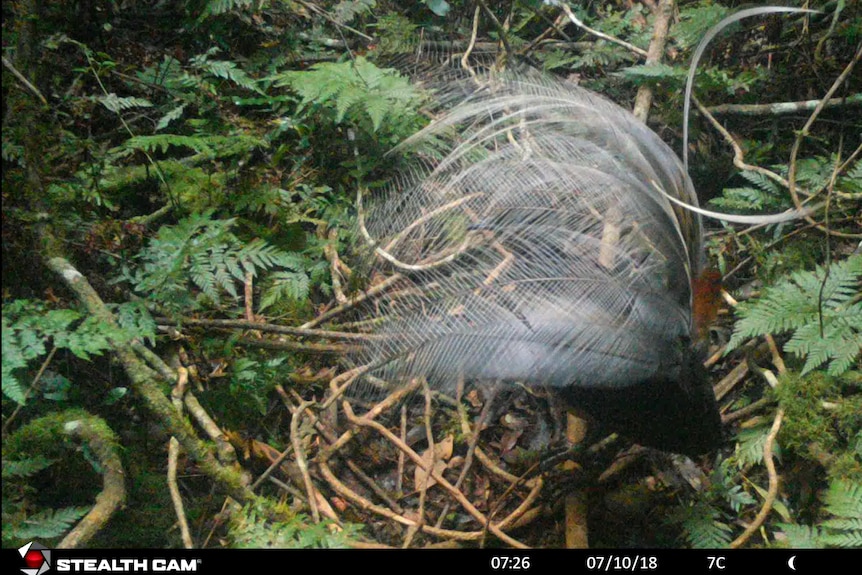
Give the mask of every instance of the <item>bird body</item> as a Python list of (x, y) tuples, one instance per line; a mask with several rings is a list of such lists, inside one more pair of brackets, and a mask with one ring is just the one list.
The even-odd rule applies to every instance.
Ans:
[(433, 389), (452, 389), (459, 378), (548, 387), (559, 391), (573, 408), (583, 410), (603, 425), (644, 444), (689, 454), (714, 448), (720, 438), (720, 417), (696, 349), (695, 288), (704, 268), (700, 217), (668, 200), (668, 195), (696, 206), (696, 193), (677, 156), (654, 132), (615, 103), (571, 83), (523, 74), (467, 80), (454, 91), (458, 97), (441, 96), (446, 112), (425, 129), (400, 146), (402, 150), (418, 145), (419, 161), (406, 168), (386, 191), (360, 206), (360, 226), (379, 257), (405, 276), (402, 286), (375, 304), (382, 321), (377, 335), (365, 347), (360, 361), (373, 367), (368, 375), (394, 384), (425, 376)]

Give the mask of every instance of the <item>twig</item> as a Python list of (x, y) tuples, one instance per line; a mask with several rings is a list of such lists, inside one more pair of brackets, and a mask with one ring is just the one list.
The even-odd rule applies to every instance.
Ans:
[[(586, 493), (582, 490), (576, 490), (567, 494), (564, 501), (565, 515), (565, 535), (566, 549), (588, 549), (588, 514)], [(574, 446), (583, 442), (587, 431), (587, 420), (567, 412), (567, 424), (566, 435), (570, 445)], [(568, 460), (563, 464), (563, 469), (572, 472), (580, 468), (574, 461)]]
[(36, 388), (41, 378), (57, 351), (58, 347), (53, 347), (46, 358), (42, 363), (39, 370), (33, 380), (33, 381), (24, 394), (22, 402), (18, 404), (12, 414), (7, 418), (2, 427), (2, 434), (5, 438), (9, 427), (23, 408), (27, 399)]
[(142, 225), (148, 225), (156, 221), (171, 212), (174, 206), (170, 203), (149, 214), (133, 217), (126, 221), (130, 223)]
[(484, 0), (476, 0), (477, 4), (481, 6), (490, 19), (497, 30), (507, 56), (512, 56), (514, 53), (510, 44), (509, 43), (507, 30), (499, 20), (494, 12), (489, 8)]
[(527, 548), (524, 544), (514, 539), (501, 531), (499, 525), (488, 522), (485, 516), (458, 490), (452, 485), (439, 473), (430, 466), (412, 449), (407, 445), (401, 442), (399, 438), (378, 422), (368, 419), (367, 416), (359, 417), (353, 414), (352, 410), (346, 401), (343, 407), (347, 418), (352, 423), (361, 427), (370, 427), (385, 437), (397, 447), (405, 452), (418, 466), (429, 471), (431, 477), (453, 497), (458, 501), (461, 506), (481, 524), (487, 525), (489, 530), (498, 538), (516, 548)]
[[(217, 451), (217, 456), (220, 462), (229, 465), (237, 463), (237, 456), (234, 448), (223, 431), (203, 407), (191, 391), (184, 393), (183, 400), (184, 404), (189, 413), (192, 417), (216, 445)], [(185, 368), (180, 368), (181, 371), (186, 371)]]
[(586, 32), (601, 39), (614, 43), (621, 46), (643, 58), (648, 58), (648, 52), (632, 44), (622, 40), (593, 29), (589, 27), (578, 18), (574, 14), (566, 3), (562, 1), (561, 6), (571, 22)]
[(745, 531), (730, 544), (730, 548), (734, 549), (738, 548), (747, 542), (750, 537), (759, 529), (772, 509), (775, 500), (778, 492), (779, 480), (773, 459), (773, 446), (781, 425), (784, 414), (784, 409), (779, 409), (775, 416), (772, 426), (764, 444), (763, 451), (763, 456), (765, 464), (767, 468), (769, 479), (769, 487), (763, 504), (759, 512), (753, 521), (746, 527)]
[(748, 373), (748, 365), (744, 362), (740, 362), (718, 383), (714, 387), (716, 398), (719, 402), (728, 393), (740, 382), (745, 379), (745, 378)]
[[(661, 0), (656, 9), (653, 36), (647, 53), (645, 65), (650, 66), (660, 62), (666, 44), (670, 21), (674, 8), (674, 0)], [(650, 85), (644, 84), (638, 89), (633, 114), (642, 122), (646, 123), (653, 97), (653, 91)]]
[[(763, 457), (767, 469), (769, 481), (768, 491), (761, 509), (753, 521), (746, 527), (745, 531), (730, 544), (730, 548), (737, 548), (744, 544), (763, 523), (770, 512), (778, 493), (779, 479), (773, 459), (773, 446), (781, 425), (784, 414), (784, 408), (779, 408), (776, 414), (770, 431), (766, 439), (763, 450)], [(786, 368), (775, 343), (771, 335), (767, 335), (766, 340), (772, 354), (772, 360), (781, 375), (786, 373)], [(753, 370), (766, 379), (767, 383), (773, 388), (778, 385), (778, 381), (772, 372), (758, 367), (750, 361)]]
[(315, 337), (325, 339), (366, 341), (380, 338), (377, 336), (359, 333), (331, 331), (327, 330), (299, 328), (255, 321), (237, 320), (199, 319), (182, 317), (173, 321), (167, 318), (155, 318), (156, 324), (162, 326), (174, 326), (178, 323), (184, 326), (192, 326), (257, 330), (263, 332), (291, 335), (299, 337)]
[(425, 401), (424, 419), (427, 445), (427, 449), (426, 453), (430, 456), (427, 469), (421, 475), (421, 485), (419, 489), (419, 502), (416, 514), (418, 519), (415, 525), (409, 527), (405, 536), (402, 548), (409, 548), (412, 541), (416, 533), (425, 523), (425, 506), (432, 470), (436, 468), (438, 455), (433, 435), (432, 424), (431, 393), (426, 379), (422, 378), (423, 393)]
[(723, 356), (727, 346), (724, 344), (720, 346), (715, 351), (709, 358), (705, 360), (703, 364), (705, 368), (709, 368), (719, 361)]
[[(788, 174), (788, 188), (794, 204), (797, 209), (801, 209), (802, 205), (796, 189), (796, 177), (798, 166), (797, 158), (803, 139), (808, 136), (810, 129), (817, 118), (833, 95), (849, 76), (852, 70), (862, 57), (862, 43), (860, 43), (855, 55), (832, 85), (795, 138), (791, 151)], [(810, 223), (828, 234), (840, 237), (858, 237), (858, 234), (849, 235), (831, 230), (820, 225), (806, 213), (803, 217)]]
[(723, 137), (728, 144), (733, 148), (734, 152), (733, 164), (738, 168), (745, 171), (753, 171), (765, 176), (775, 181), (785, 188), (789, 187), (789, 182), (776, 173), (764, 168), (746, 163), (744, 157), (744, 153), (742, 149), (729, 132), (715, 118), (710, 112), (696, 97), (692, 96), (692, 101), (700, 112), (713, 126)]
[(244, 307), (246, 320), (250, 322), (254, 320), (253, 303), (253, 281), (254, 275), (250, 270), (246, 271), (244, 283)]
[(186, 549), (190, 549), (194, 548), (194, 544), (189, 529), (180, 492), (177, 483), (177, 463), (180, 449), (179, 444), (176, 438), (172, 436), (169, 441), (168, 467), (167, 474), (167, 481), (170, 494), (179, 525), (183, 543)]
[[(164, 395), (158, 383), (159, 376), (140, 360), (129, 344), (115, 342), (114, 350), (129, 378), (133, 389), (144, 399), (146, 405), (166, 428), (168, 432), (179, 440), (185, 450), (198, 464), (205, 473), (217, 483), (218, 487), (242, 503), (258, 501), (258, 497), (243, 484), (242, 475), (238, 472), (219, 462), (208, 445), (199, 438), (190, 424), (179, 415)], [(83, 275), (79, 272), (64, 258), (54, 257), (46, 262), (47, 267), (61, 277), (69, 288), (93, 316), (108, 325), (116, 327), (116, 319)]]
[(251, 485), (251, 489), (256, 491), (262, 482), (268, 479), (275, 469), (279, 468), (294, 447), (291, 443), (275, 460), (273, 460), (269, 466)]
[(343, 354), (360, 350), (357, 346), (342, 345), (334, 344), (324, 344), (289, 341), (280, 341), (263, 339), (259, 340), (243, 337), (238, 339), (233, 343), (240, 345), (275, 350), (291, 350), (302, 351), (310, 353), (334, 353)]
[(156, 371), (167, 383), (171, 383), (177, 380), (177, 372), (169, 366), (156, 354), (139, 341), (131, 341), (131, 348), (146, 362), (148, 366)]
[(332, 393), (321, 406), (321, 409), (326, 409), (336, 401), (356, 379), (371, 369), (370, 364), (341, 373), (330, 381), (330, 387)]
[(748, 416), (773, 402), (773, 400), (769, 398), (762, 398), (746, 406), (735, 411), (722, 416), (722, 424), (726, 424)]
[(303, 478), (313, 519), (315, 523), (320, 523), (320, 515), (317, 504), (317, 498), (315, 493), (315, 489), (308, 471), (308, 466), (299, 436), (299, 426), (302, 415), (302, 413), (315, 402), (311, 401), (305, 401), (296, 408), (291, 419), (290, 430), (291, 441), (293, 445), (296, 461)]
[[(470, 437), (468, 448), (461, 471), (455, 483), (455, 487), (460, 489), (471, 467), (478, 444), (479, 437), (486, 419), (491, 409), (491, 405), (495, 394), (485, 398), (485, 403), (476, 423), (475, 429), (471, 430), (468, 420), (466, 410), (463, 404), (460, 400), (464, 385), (464, 377), (459, 375), (457, 385), (458, 393), (456, 403), (457, 410), (460, 416), (462, 433)], [(449, 503), (447, 502), (439, 516), (436, 526), (440, 528), (449, 510)], [(404, 452), (399, 451), (399, 456)], [(514, 485), (515, 481), (510, 482)]]
[(853, 94), (843, 98), (834, 98), (827, 100), (812, 100), (792, 102), (782, 102), (766, 104), (724, 104), (707, 108), (710, 113), (716, 115), (728, 114), (747, 115), (777, 115), (792, 114), (816, 109), (819, 104), (824, 103), (824, 108), (847, 106), (854, 106), (862, 104), (862, 94)]
[(324, 245), (324, 252), (326, 257), (330, 264), (330, 275), (332, 283), (333, 292), (338, 303), (343, 304), (347, 303), (348, 299), (343, 290), (341, 279), (340, 260), (336, 249), (337, 237), (337, 230), (333, 228), (328, 231), (328, 240)]
[(48, 106), (48, 102), (36, 86), (35, 86), (20, 72), (14, 66), (4, 55), (2, 58), (2, 63), (23, 85), (39, 98), (43, 105)]
[(378, 296), (392, 285), (404, 277), (400, 274), (394, 274), (385, 280), (359, 295), (352, 298), (346, 303), (338, 306), (299, 327), (301, 329), (310, 329), (354, 307), (367, 299)]
[[(403, 490), (403, 479), (405, 460), (405, 456), (403, 452), (399, 450), (398, 453), (396, 482), (396, 492), (400, 494)], [(400, 436), (402, 440), (406, 442), (407, 428), (407, 410), (406, 405), (402, 405), (400, 412)]]
[[(177, 467), (180, 450), (180, 445), (176, 438), (171, 436), (169, 444), (167, 478), (168, 488), (180, 528), (181, 535), (185, 548), (190, 549), (195, 547), (190, 533), (182, 499), (177, 482)], [(188, 381), (188, 371), (184, 368), (180, 368), (177, 372), (176, 384), (172, 390), (171, 395), (172, 403), (180, 416), (183, 411), (183, 399)]]
[(522, 55), (525, 55), (534, 49), (534, 47), (541, 43), (554, 32), (555, 32), (565, 39), (566, 41), (571, 42), (571, 39), (560, 27), (563, 21), (568, 18), (564, 12), (559, 14), (556, 19), (552, 22), (543, 14), (532, 8), (542, 19), (549, 23), (549, 27), (518, 52)]
[(475, 72), (469, 64), (469, 58), (475, 46), (478, 30), (479, 19), (481, 8), (477, 2), (475, 7), (472, 26), (471, 36), (467, 47), (461, 59), (461, 64), (475, 80), (477, 77)]
[(310, 2), (303, 0), (296, 0), (299, 4), (320, 15), (340, 29), (343, 28), (357, 35), (370, 42), (374, 42), (374, 39), (360, 31), (355, 29), (340, 22), (323, 9)]

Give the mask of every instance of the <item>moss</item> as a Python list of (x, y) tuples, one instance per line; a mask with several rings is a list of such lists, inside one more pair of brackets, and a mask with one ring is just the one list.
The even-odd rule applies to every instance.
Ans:
[(68, 423), (81, 420), (85, 421), (102, 441), (114, 446), (117, 446), (117, 438), (105, 421), (88, 413), (81, 409), (71, 409), (54, 413), (36, 419), (21, 427), (4, 440), (3, 448), (4, 458), (10, 458), (15, 459), (18, 454), (26, 457), (35, 452), (49, 458), (58, 457), (64, 448), (68, 437), (65, 428)]
[(851, 372), (839, 379), (822, 373), (813, 373), (806, 377), (794, 375), (784, 377), (774, 392), (785, 412), (785, 417), (779, 437), (782, 446), (796, 452), (799, 456), (820, 463), (831, 477), (860, 477), (862, 473), (862, 396), (858, 392), (857, 385), (858, 373)]

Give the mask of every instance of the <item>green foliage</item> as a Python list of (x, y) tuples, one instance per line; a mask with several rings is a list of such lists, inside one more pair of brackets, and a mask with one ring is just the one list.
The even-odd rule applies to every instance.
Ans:
[[(772, 213), (792, 207), (792, 199), (786, 189), (775, 181), (760, 173), (752, 171), (742, 171), (738, 174), (748, 182), (749, 186), (725, 188), (721, 197), (712, 199), (710, 204), (724, 209), (743, 212), (765, 212)], [(842, 163), (838, 157), (824, 157), (817, 156), (797, 160), (796, 184), (803, 189), (814, 191), (822, 189), (830, 180), (835, 165)], [(862, 189), (862, 172), (857, 165), (846, 174), (837, 178), (835, 188), (851, 194), (854, 187)], [(787, 165), (772, 166), (773, 171), (786, 177), (788, 173)]]
[(744, 212), (754, 211), (775, 212), (789, 207), (790, 198), (786, 190), (773, 180), (760, 173), (752, 171), (743, 171), (738, 174), (752, 185), (748, 186), (731, 188), (725, 188), (722, 193), (722, 197), (711, 199), (711, 204), (720, 208)]
[(215, 77), (229, 80), (238, 86), (247, 90), (257, 92), (263, 95), (263, 91), (258, 87), (257, 81), (250, 76), (235, 63), (230, 61), (209, 60), (210, 52), (191, 59), (190, 64), (191, 68)]
[(862, 484), (837, 480), (833, 480), (823, 495), (824, 509), (830, 517), (822, 520), (812, 526), (789, 524), (781, 524), (787, 539), (787, 545), (792, 548), (827, 548), (831, 547), (862, 548)]
[(358, 15), (370, 13), (373, 8), (376, 7), (376, 0), (340, 0), (332, 9), (332, 13), (336, 21), (340, 23), (349, 23), (354, 20)]
[(8, 460), (4, 458), (2, 465), (2, 478), (5, 480), (15, 478), (24, 478), (29, 477), (47, 468), (54, 463), (54, 460), (48, 459), (42, 456), (38, 455), (37, 456), (16, 460)]
[(30, 516), (20, 524), (4, 525), (3, 534), (4, 540), (43, 540), (58, 537), (65, 533), (81, 518), (90, 510), (86, 507), (67, 507), (59, 509), (46, 509)]
[(782, 377), (774, 392), (786, 414), (779, 437), (783, 445), (797, 454), (825, 465), (827, 474), (831, 477), (855, 478), (862, 482), (862, 453), (852, 453), (853, 442), (862, 436), (862, 398), (854, 390), (862, 380), (858, 373), (848, 372), (839, 378), (815, 371), (804, 377), (792, 373)]
[(232, 548), (343, 548), (347, 546), (347, 541), (358, 532), (357, 526), (347, 525), (343, 529), (334, 527), (330, 522), (326, 521), (315, 524), (302, 514), (292, 514), (280, 505), (275, 510), (290, 514), (290, 521), (276, 522), (265, 518), (272, 515), (272, 511), (261, 507), (246, 506), (241, 509), (235, 509), (230, 513), (229, 536)]
[(708, 29), (715, 25), (723, 18), (728, 15), (728, 8), (712, 2), (700, 2), (692, 6), (687, 6), (685, 10), (680, 10), (679, 23), (672, 28), (671, 36), (681, 48), (692, 48), (698, 44)]
[(396, 54), (410, 51), (416, 46), (416, 33), (419, 26), (397, 12), (389, 12), (379, 17), (376, 25), (378, 37), (378, 49), (381, 54)]
[(784, 349), (806, 361), (802, 373), (808, 373), (828, 361), (828, 373), (838, 375), (848, 370), (862, 351), (862, 302), (858, 298), (862, 273), (862, 256), (852, 256), (825, 268), (821, 267), (812, 272), (796, 272), (765, 291), (757, 301), (741, 304), (737, 309), (738, 319), (728, 348), (733, 349), (742, 344), (746, 338), (767, 334), (778, 334), (793, 330), (793, 334)]
[(113, 315), (120, 327), (130, 334), (134, 334), (142, 340), (149, 341), (150, 345), (155, 346), (156, 328), (156, 324), (143, 302), (139, 301), (132, 301), (119, 304), (112, 304), (107, 307), (115, 314)]
[[(24, 388), (18, 379), (20, 370), (28, 366), (30, 362), (46, 354), (48, 343), (58, 349), (67, 349), (81, 359), (89, 360), (92, 355), (100, 355), (116, 343), (128, 341), (141, 333), (131, 330), (110, 326), (93, 317), (87, 317), (72, 309), (49, 309), (45, 303), (26, 300), (16, 300), (2, 306), (2, 389), (4, 395), (20, 404), (24, 404), (26, 399)], [(147, 325), (140, 310), (132, 313), (138, 318), (131, 326)], [(151, 336), (155, 331), (151, 328), (143, 334)]]
[(174, 134), (155, 134), (147, 136), (135, 136), (128, 139), (122, 146), (121, 150), (136, 150), (166, 153), (173, 147), (184, 147), (189, 148), (208, 159), (224, 158), (236, 155), (246, 154), (258, 147), (267, 147), (268, 143), (264, 140), (253, 136), (239, 134), (231, 136), (186, 136)]
[(740, 431), (735, 455), (735, 459), (739, 467), (743, 468), (747, 466), (759, 464), (763, 462), (764, 448), (769, 432), (769, 428), (765, 426), (761, 426), (753, 429), (745, 429)]
[[(125, 269), (122, 278), (130, 282), (135, 289), (152, 301), (176, 311), (200, 308), (205, 299), (217, 306), (225, 293), (234, 299), (238, 299), (237, 285), (245, 281), (246, 272), (256, 277), (262, 271), (281, 268), (293, 273), (291, 287), (287, 289), (274, 288), (266, 297), (269, 306), (286, 294), (303, 298), (307, 296), (308, 279), (298, 279), (303, 272), (298, 266), (298, 256), (284, 252), (259, 239), (244, 243), (231, 232), (236, 219), (212, 220), (212, 210), (201, 214), (194, 214), (172, 226), (162, 226), (157, 235), (137, 257), (137, 265), (132, 269)], [(190, 290), (189, 281), (197, 290)]]
[(238, 8), (249, 8), (256, 3), (252, 0), (208, 0), (201, 11), (200, 21), (212, 16), (224, 14), (235, 10)]
[(421, 0), (436, 16), (445, 17), (448, 13), (450, 9), (449, 3), (444, 0)]
[(669, 82), (674, 86), (678, 87), (684, 85), (687, 72), (683, 67), (674, 67), (664, 64), (652, 64), (650, 65), (638, 65), (625, 68), (618, 73), (628, 80), (632, 81), (636, 84), (653, 83), (661, 81)]
[(699, 502), (690, 508), (681, 523), (683, 535), (688, 543), (694, 548), (725, 548), (732, 538), (732, 531), (730, 527), (723, 519), (723, 515), (718, 509), (707, 503)]
[(366, 118), (371, 121), (372, 131), (376, 132), (385, 120), (396, 123), (413, 116), (422, 99), (416, 88), (395, 70), (379, 68), (361, 56), (350, 62), (317, 64), (307, 71), (298, 72), (294, 71), (284, 72), (272, 78), (278, 87), (288, 86), (302, 97), (302, 106), (312, 105), (335, 110), (334, 123), (341, 123), (346, 116), (353, 122), (362, 123)]
[(119, 97), (116, 93), (111, 93), (104, 96), (97, 97), (96, 99), (109, 110), (113, 112), (118, 113), (122, 111), (139, 107), (152, 107), (153, 105), (149, 100), (133, 97)]
[[(80, 409), (72, 409), (65, 411), (52, 413), (29, 422), (3, 439), (2, 528), (4, 546), (16, 546), (27, 540), (39, 539), (43, 540), (56, 538), (64, 534), (91, 509), (86, 506), (68, 506), (56, 509), (39, 507), (37, 489), (28, 483), (27, 479), (33, 479), (39, 473), (49, 470), (65, 456), (79, 452), (78, 446), (69, 442), (65, 427), (69, 422), (85, 420), (98, 428), (100, 439), (108, 443), (116, 444), (116, 437), (104, 421)], [(63, 461), (63, 474), (69, 473), (68, 461)], [(81, 480), (76, 477), (65, 477), (70, 484)], [(87, 449), (84, 445), (83, 455), (87, 457)], [(90, 461), (97, 473), (101, 471)], [(29, 453), (41, 453), (34, 457)]]
[(244, 404), (253, 403), (255, 409), (261, 416), (265, 415), (268, 406), (267, 395), (273, 390), (275, 385), (286, 376), (284, 365), (287, 358), (279, 357), (262, 361), (258, 361), (249, 357), (239, 357), (231, 365), (229, 389), (234, 401), (240, 408)]
[(743, 485), (739, 484), (735, 466), (731, 457), (721, 461), (711, 473), (708, 489), (693, 503), (681, 502), (668, 519), (671, 523), (678, 524), (685, 541), (694, 548), (725, 548), (734, 535), (730, 523), (733, 517), (740, 514), (742, 510), (755, 504), (756, 500)]

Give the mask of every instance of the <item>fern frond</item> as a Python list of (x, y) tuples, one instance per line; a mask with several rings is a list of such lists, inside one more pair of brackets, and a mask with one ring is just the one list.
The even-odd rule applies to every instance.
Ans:
[(812, 272), (796, 272), (766, 290), (757, 301), (738, 305), (737, 312), (739, 317), (727, 350), (734, 349), (748, 338), (768, 334), (778, 334), (793, 330), (793, 334), (784, 350), (805, 360), (803, 375), (830, 361), (827, 371), (833, 375), (839, 375), (851, 367), (862, 351), (862, 302), (856, 300), (862, 276), (862, 256), (857, 255), (833, 264), (827, 269), (820, 267)]
[(172, 122), (182, 117), (186, 104), (182, 104), (169, 111), (160, 118), (154, 130), (157, 132), (167, 127)]
[(830, 483), (828, 491), (824, 494), (824, 501), (826, 509), (828, 512), (840, 518), (858, 519), (862, 519), (862, 484), (839, 480), (835, 480)]
[(110, 93), (106, 95), (94, 98), (109, 110), (115, 113), (138, 107), (152, 107), (153, 105), (150, 101), (142, 98), (130, 97), (120, 97), (115, 93)]
[(350, 62), (317, 64), (307, 71), (289, 71), (271, 78), (278, 87), (289, 87), (301, 96), (303, 106), (312, 104), (336, 109), (335, 123), (339, 123), (347, 116), (359, 116), (358, 109), (371, 120), (373, 131), (377, 131), (386, 118), (402, 116), (416, 108), (421, 101), (418, 90), (406, 79), (393, 69), (381, 69), (361, 56)]
[(86, 507), (67, 507), (55, 510), (51, 509), (44, 510), (29, 517), (20, 525), (10, 526), (11, 535), (22, 540), (49, 539), (57, 537), (67, 532), (71, 527), (75, 523), (90, 510)]
[(763, 450), (770, 429), (763, 427), (752, 429), (745, 429), (741, 430), (738, 436), (738, 442), (735, 457), (739, 468), (759, 464), (763, 461)]
[(790, 548), (797, 549), (808, 549), (823, 548), (822, 532), (816, 527), (784, 523), (780, 523), (779, 526), (785, 534), (787, 543)]
[(49, 459), (42, 456), (37, 456), (20, 460), (11, 460), (3, 459), (2, 464), (2, 476), (3, 480), (18, 477), (29, 477), (47, 468), (54, 463), (54, 460)]
[(720, 520), (721, 512), (708, 503), (697, 503), (688, 511), (688, 516), (682, 523), (683, 535), (692, 547), (700, 549), (709, 548), (725, 548), (731, 541), (732, 529), (728, 524)]

